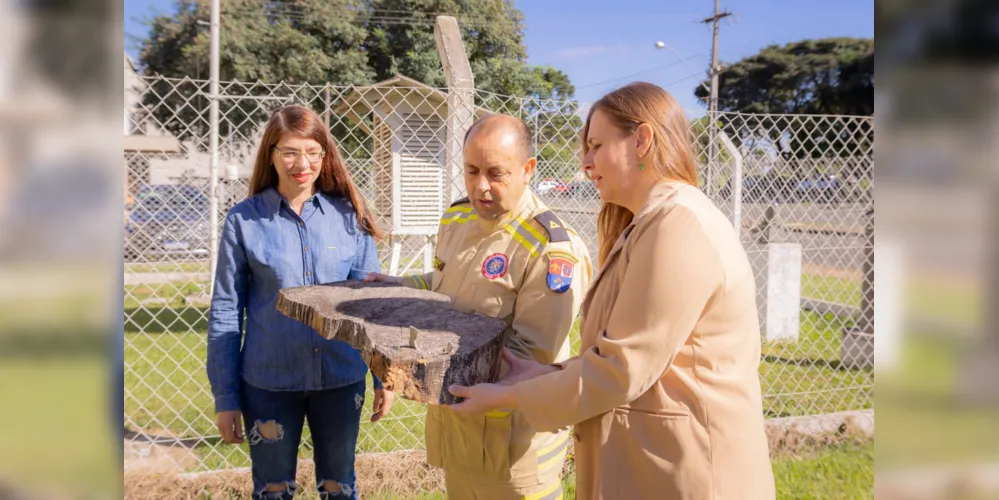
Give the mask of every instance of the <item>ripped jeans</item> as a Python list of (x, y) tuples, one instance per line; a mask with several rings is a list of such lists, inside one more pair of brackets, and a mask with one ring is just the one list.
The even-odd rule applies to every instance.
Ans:
[[(252, 467), (254, 499), (291, 499), (297, 490), (296, 477), (298, 454), (305, 419), (307, 418), (312, 439), (317, 486), (321, 499), (358, 499), (354, 463), (360, 418), (365, 396), (365, 379), (355, 384), (331, 390), (274, 392), (243, 384), (243, 414), (246, 441), (249, 445)], [(266, 491), (280, 487), (283, 491)]]

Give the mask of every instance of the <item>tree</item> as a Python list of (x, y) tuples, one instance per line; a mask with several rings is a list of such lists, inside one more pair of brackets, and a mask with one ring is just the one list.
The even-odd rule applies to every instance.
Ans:
[[(785, 114), (873, 116), (874, 103), (873, 41), (868, 39), (831, 38), (818, 40), (805, 40), (781, 46), (768, 46), (758, 53), (726, 67), (719, 75), (719, 110), (753, 114), (781, 115)], [(847, 156), (869, 149), (873, 138), (870, 120), (802, 120), (784, 116), (739, 116), (723, 125), (736, 143), (764, 141), (779, 149), (782, 139), (789, 142), (787, 151), (796, 157), (836, 155)], [(703, 104), (707, 102), (710, 93), (698, 85), (694, 94)], [(747, 136), (746, 130), (764, 130), (762, 138), (757, 132)]]
[[(374, 74), (367, 66), (363, 46), (366, 30), (355, 22), (361, 3), (357, 0), (296, 0), (292, 2), (278, 2), (267, 0), (228, 0), (220, 5), (224, 27), (220, 41), (220, 81), (231, 81), (297, 84), (328, 83), (334, 85), (363, 84), (371, 82)], [(210, 32), (204, 24), (210, 17), (209, 0), (178, 0), (173, 15), (155, 17), (151, 22), (149, 35), (142, 43), (139, 62), (144, 73), (171, 78), (205, 79), (209, 76)], [(154, 81), (144, 96), (144, 104), (164, 127), (180, 139), (203, 140), (208, 130), (208, 85), (203, 82)], [(267, 117), (269, 110), (290, 100), (272, 100), (271, 90), (263, 85), (251, 85), (245, 88), (222, 89), (223, 93), (239, 97), (220, 100), (220, 134), (224, 138), (232, 134), (238, 139), (250, 139), (259, 123)], [(313, 88), (301, 88), (295, 100), (320, 104), (322, 96)], [(238, 98), (253, 95), (261, 99)]]
[[(221, 38), (220, 79), (255, 82), (344, 86), (366, 84), (401, 74), (435, 87), (446, 86), (434, 39), (433, 22), (438, 14), (454, 15), (459, 21), (476, 84), (478, 104), (494, 111), (509, 112), (526, 118), (543, 110), (521, 100), (554, 102), (546, 108), (573, 105), (574, 89), (566, 75), (553, 67), (528, 66), (523, 41), (523, 14), (508, 0), (228, 0), (222, 4), (223, 29)], [(139, 63), (145, 73), (177, 78), (208, 78), (209, 29), (199, 23), (209, 20), (208, 0), (178, 0), (174, 14), (153, 18), (148, 36), (143, 42)], [(207, 132), (207, 85), (187, 84), (178, 89), (175, 82), (158, 82), (147, 96), (147, 105), (168, 130), (181, 137), (204, 137)], [(220, 125), (224, 137), (230, 129), (249, 139), (248, 126), (259, 124), (261, 113), (283, 102), (253, 100), (231, 101), (220, 101), (224, 119)], [(312, 102), (319, 110), (326, 109), (320, 90), (303, 86), (294, 90), (297, 102)], [(261, 85), (231, 92), (267, 97), (270, 91)], [(162, 98), (169, 95), (169, 105), (158, 105)]]
[[(726, 67), (719, 75), (719, 109), (725, 111), (760, 113), (865, 115), (873, 115), (873, 65), (874, 47), (871, 39), (831, 38), (818, 40), (806, 40), (781, 46), (771, 45), (756, 54)], [(695, 90), (695, 95), (704, 105), (709, 100), (709, 92), (699, 85)]]

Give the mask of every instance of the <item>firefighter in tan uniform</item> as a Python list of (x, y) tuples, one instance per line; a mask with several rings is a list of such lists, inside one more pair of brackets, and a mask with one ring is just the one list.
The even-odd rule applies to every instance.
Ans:
[[(450, 296), (454, 309), (502, 318), (508, 323), (505, 355), (550, 364), (570, 358), (569, 334), (592, 275), (589, 253), (577, 234), (567, 227), (527, 188), (537, 160), (531, 156), (529, 132), (521, 120), (505, 115), (492, 115), (475, 123), (466, 136), (464, 150), (464, 177), (469, 198), (460, 200), (445, 211), (439, 228), (433, 272), (400, 278), (374, 274), (368, 280), (396, 281), (413, 288), (428, 289)], [(456, 500), (561, 499), (560, 477), (569, 437), (567, 430), (536, 433), (518, 412), (496, 411), (477, 417), (458, 416), (446, 406), (429, 405), (425, 424), (428, 462), (445, 470), (448, 497)]]

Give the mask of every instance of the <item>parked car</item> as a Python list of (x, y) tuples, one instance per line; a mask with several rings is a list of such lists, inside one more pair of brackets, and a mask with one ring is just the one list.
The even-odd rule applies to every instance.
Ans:
[(562, 182), (556, 179), (547, 178), (539, 182), (535, 185), (533, 189), (536, 194), (541, 195), (546, 195), (551, 194), (551, 191), (562, 184)]
[(564, 196), (579, 199), (592, 199), (599, 200), (600, 198), (599, 192), (592, 181), (586, 180), (581, 181), (574, 181), (569, 184)]
[(125, 227), (125, 258), (129, 260), (166, 258), (171, 261), (208, 256), (209, 252), (210, 233), (209, 216), (209, 197), (197, 187), (186, 185), (152, 185), (141, 188), (135, 196)]
[[(795, 185), (795, 179), (790, 176), (785, 176), (774, 173), (768, 173), (759, 175), (748, 175), (743, 177), (742, 192), (742, 198), (743, 202), (767, 203), (792, 201)], [(718, 193), (726, 201), (732, 196), (732, 179), (730, 178)]]
[(56, 160), (51, 163), (27, 163), (10, 177), (11, 182), (0, 198), (0, 259), (28, 261), (92, 262), (105, 259), (114, 251), (115, 241), (93, 237), (105, 230), (106, 215), (116, 207), (113, 175), (106, 167), (87, 158), (77, 161)]
[(853, 183), (849, 180), (845, 180), (835, 175), (821, 176), (801, 180), (795, 187), (795, 195), (796, 201), (803, 202), (826, 203), (840, 203), (848, 199), (853, 189)]

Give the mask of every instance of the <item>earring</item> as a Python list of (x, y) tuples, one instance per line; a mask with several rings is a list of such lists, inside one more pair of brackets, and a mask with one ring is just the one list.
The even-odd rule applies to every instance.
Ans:
[(638, 166), (639, 170), (644, 170), (644, 163), (643, 161), (639, 161)]

